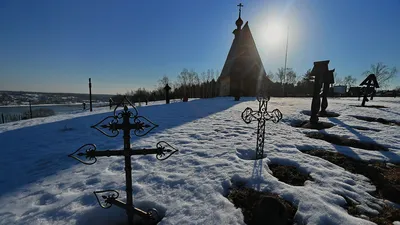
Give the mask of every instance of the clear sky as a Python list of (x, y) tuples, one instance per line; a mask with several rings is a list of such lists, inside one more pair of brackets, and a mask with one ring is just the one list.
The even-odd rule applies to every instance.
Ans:
[[(228, 0), (158, 0), (139, 1), (71, 0), (0, 0), (0, 90), (9, 90), (86, 93), (88, 88), (88, 77), (92, 78), (94, 93), (122, 93), (142, 87), (153, 89), (161, 77), (165, 74), (174, 80), (183, 68), (193, 69), (199, 73), (208, 69), (221, 70), (232, 42), (238, 12), (237, 3), (243, 2), (242, 19), (248, 21), (266, 71), (276, 72), (277, 68), (284, 65), (287, 26), (289, 25), (288, 67), (292, 67), (299, 77), (317, 61), (330, 59), (330, 68), (335, 68), (339, 76), (351, 75), (357, 78), (357, 83), (361, 82), (361, 73), (368, 69), (372, 63), (383, 62), (391, 67), (395, 66), (400, 69), (400, 0), (254, 0), (250, 1)], [(400, 86), (400, 73), (391, 86)]]

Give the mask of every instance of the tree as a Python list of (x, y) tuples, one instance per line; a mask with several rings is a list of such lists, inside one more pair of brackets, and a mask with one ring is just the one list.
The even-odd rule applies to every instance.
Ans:
[(278, 70), (276, 74), (276, 76), (279, 80), (280, 83), (283, 84), (285, 80), (285, 70), (282, 66), (281, 68), (278, 68)]
[(268, 71), (266, 74), (267, 78), (272, 82), (274, 78), (274, 73), (272, 71)]
[(349, 75), (345, 77), (344, 77), (343, 81), (344, 85), (345, 85), (349, 88), (356, 83), (356, 79), (354, 78), (350, 75)]
[(167, 84), (169, 83), (169, 79), (165, 74), (159, 81), (158, 79), (159, 87), (160, 88), (164, 88), (166, 85)]
[(302, 82), (304, 82), (308, 83), (313, 81), (314, 79), (311, 74), (311, 71), (313, 70), (309, 69), (308, 69), (304, 75), (303, 74)]
[[(292, 68), (286, 68), (286, 71), (285, 70), (282, 66), (281, 68), (278, 68), (278, 70), (276, 74), (276, 76), (279, 80), (281, 84), (285, 83), (289, 83), (294, 84), (296, 81), (296, 74), (293, 70)], [(286, 74), (284, 73), (286, 72)]]
[(387, 87), (392, 79), (396, 77), (398, 72), (397, 68), (395, 67), (390, 68), (386, 65), (381, 62), (379, 62), (375, 64), (371, 64), (370, 69), (364, 72), (362, 75), (367, 76), (370, 74), (375, 74), (376, 77), (379, 85), (382, 87)]
[(287, 68), (286, 73), (286, 83), (293, 84), (297, 83), (296, 82), (296, 73), (291, 69), (293, 68)]
[(186, 97), (186, 91), (188, 90), (186, 90), (188, 83), (189, 72), (185, 67), (179, 75), (178, 74), (178, 78), (177, 82), (179, 85), (179, 86), (183, 88), (183, 94), (182, 92), (183, 96), (181, 97)]

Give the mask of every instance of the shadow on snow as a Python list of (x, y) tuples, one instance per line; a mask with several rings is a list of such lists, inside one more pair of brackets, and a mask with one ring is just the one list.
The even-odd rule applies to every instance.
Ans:
[[(89, 127), (106, 117), (112, 115), (112, 112), (79, 117), (71, 119), (44, 124), (8, 131), (0, 134), (1, 152), (2, 156), (0, 159), (0, 191), (3, 195), (25, 185), (36, 181), (48, 176), (54, 175), (59, 172), (80, 163), (66, 156), (88, 142), (96, 144), (99, 150), (106, 149), (123, 149), (123, 141), (121, 132), (116, 138), (108, 138), (96, 130)], [(139, 115), (144, 116), (159, 126), (152, 131), (149, 135), (163, 131), (225, 110), (243, 101), (233, 101), (233, 98), (200, 99), (187, 102), (149, 106), (145, 107), (138, 107)], [(139, 138), (132, 135), (131, 141), (133, 142)], [(70, 130), (62, 129), (67, 126)], [(157, 143), (151, 143), (152, 146)]]

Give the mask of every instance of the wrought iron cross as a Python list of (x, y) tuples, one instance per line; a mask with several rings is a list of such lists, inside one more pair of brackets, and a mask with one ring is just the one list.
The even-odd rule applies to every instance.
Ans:
[(257, 159), (262, 159), (264, 150), (265, 128), (265, 124), (267, 120), (272, 120), (272, 122), (277, 123), (282, 119), (282, 114), (279, 109), (275, 109), (271, 112), (267, 112), (267, 104), (270, 99), (270, 97), (256, 97), (259, 102), (259, 109), (258, 111), (254, 111), (249, 107), (248, 107), (243, 111), (241, 116), (245, 123), (250, 124), (254, 119), (258, 121), (257, 135), (256, 158)]
[[(97, 157), (124, 156), (125, 160), (126, 186), (126, 194), (127, 198), (126, 203), (116, 199), (120, 196), (117, 191), (113, 190), (95, 191), (94, 193), (99, 204), (103, 208), (109, 208), (113, 205), (115, 205), (126, 210), (128, 218), (128, 224), (132, 224), (134, 214), (138, 215), (147, 219), (151, 219), (156, 222), (159, 220), (157, 211), (154, 208), (147, 211), (142, 210), (133, 206), (132, 185), (132, 179), (131, 156), (136, 155), (142, 155), (155, 154), (158, 160), (165, 160), (178, 151), (166, 142), (162, 141), (158, 142), (155, 148), (145, 149), (132, 149), (130, 140), (131, 136), (130, 134), (132, 129), (135, 136), (144, 136), (156, 127), (158, 126), (146, 118), (138, 115), (138, 111), (126, 97), (115, 107), (113, 115), (105, 118), (91, 127), (99, 131), (103, 134), (109, 137), (117, 137), (121, 129), (123, 132), (124, 146), (124, 150), (107, 150), (97, 151), (95, 144), (86, 144), (82, 146), (73, 153), (68, 156), (73, 158), (86, 165), (91, 165), (97, 162)], [(117, 113), (117, 109), (122, 106), (123, 110)], [(132, 108), (133, 112), (128, 109), (128, 105)], [(98, 195), (102, 196), (100, 199)]]

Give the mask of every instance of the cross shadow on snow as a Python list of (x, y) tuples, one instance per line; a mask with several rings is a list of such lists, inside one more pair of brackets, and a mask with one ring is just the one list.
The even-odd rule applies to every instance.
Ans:
[(252, 185), (254, 190), (260, 191), (261, 187), (261, 182), (263, 179), (262, 175), (263, 163), (263, 159), (258, 159), (260, 160), (256, 160), (255, 159), (252, 173), (252, 177), (251, 178), (253, 182)]
[[(358, 131), (337, 118), (327, 118), (332, 122), (342, 126), (355, 135), (363, 142), (367, 142), (371, 143), (378, 144), (375, 140), (362, 134)], [(350, 147), (344, 146), (333, 145), (339, 153), (340, 152), (357, 160), (361, 160), (357, 153), (354, 152)], [(379, 151), (380, 154), (395, 161), (400, 161), (400, 156), (390, 151)]]
[[(60, 121), (26, 127), (0, 133), (0, 142), (2, 146), (1, 150), (2, 156), (0, 159), (0, 191), (3, 195), (18, 188), (51, 175), (57, 175), (57, 173), (80, 163), (66, 156), (71, 153), (83, 145), (89, 143), (95, 144), (99, 150), (106, 149), (123, 149), (123, 143), (122, 132), (116, 138), (109, 138), (94, 129), (89, 127), (106, 117), (112, 115), (112, 112), (84, 116)], [(200, 119), (225, 110), (243, 101), (234, 101), (231, 97), (226, 98), (200, 99), (187, 102), (182, 102), (165, 105), (156, 105), (144, 107), (138, 107), (139, 115), (144, 116), (159, 126), (156, 128), (147, 136)], [(131, 141), (134, 145), (138, 137), (132, 135)], [(63, 131), (65, 125), (72, 129), (68, 131)], [(157, 143), (148, 143), (152, 146)]]
[(399, 112), (395, 112), (387, 109), (388, 108), (377, 108), (380, 110), (391, 113), (395, 114), (400, 115), (400, 113)]

